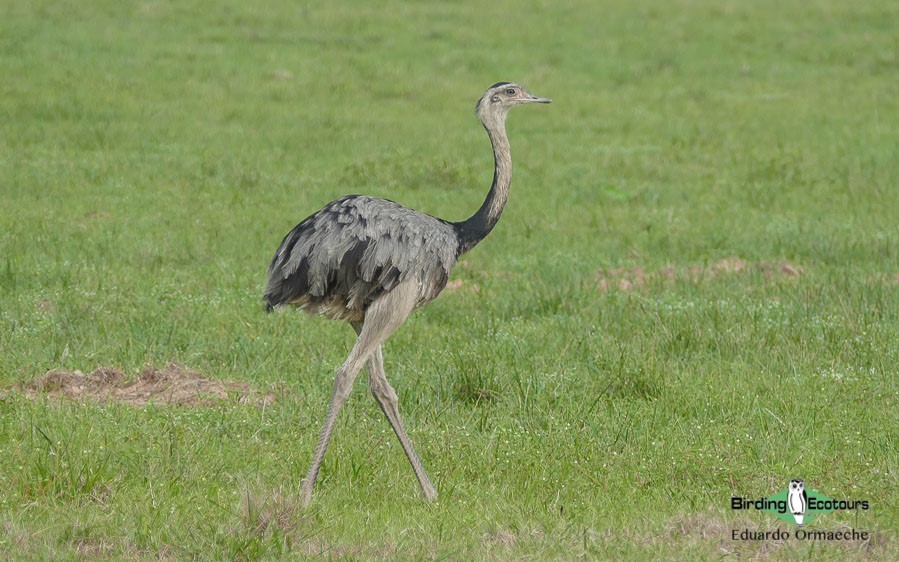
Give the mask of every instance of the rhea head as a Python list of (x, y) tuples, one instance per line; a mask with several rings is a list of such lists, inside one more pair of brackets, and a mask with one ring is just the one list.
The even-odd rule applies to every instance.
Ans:
[(498, 82), (487, 89), (478, 102), (476, 108), (476, 112), (479, 118), (485, 125), (497, 119), (503, 120), (507, 111), (513, 106), (530, 103), (551, 103), (551, 99), (537, 96), (531, 93), (519, 84), (508, 82)]

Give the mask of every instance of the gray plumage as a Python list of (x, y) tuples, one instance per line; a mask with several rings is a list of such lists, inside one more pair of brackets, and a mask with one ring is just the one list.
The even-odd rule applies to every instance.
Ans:
[(264, 297), (268, 311), (280, 305), (292, 305), (310, 312), (349, 322), (359, 336), (347, 359), (337, 371), (331, 400), (307, 476), (302, 485), (304, 503), (308, 503), (340, 409), (347, 399), (356, 376), (364, 365), (368, 368), (370, 390), (393, 428), (411, 464), (426, 497), (432, 501), (438, 494), (427, 477), (400, 418), (396, 394), (388, 382), (384, 371), (381, 345), (406, 319), (412, 311), (436, 298), (445, 287), (451, 270), (458, 257), (482, 240), (495, 226), (507, 201), (511, 177), (511, 159), (505, 124), (507, 109), (522, 103), (550, 103), (550, 99), (534, 96), (517, 84), (500, 81), (489, 88), (477, 103), (476, 111), (491, 140), (495, 162), (493, 183), (484, 202), (475, 214), (465, 221), (450, 222), (412, 210), (389, 200), (353, 195), (337, 199), (304, 220), (288, 233), (275, 253), (268, 270), (268, 282)]
[(297, 225), (285, 238), (275, 255), (269, 269), (269, 284), (265, 296), (268, 308), (281, 304), (293, 304), (314, 313), (341, 320), (362, 321), (367, 307), (385, 292), (391, 290), (400, 282), (414, 277), (421, 289), (417, 307), (433, 300), (445, 287), (449, 274), (461, 250), (458, 232), (454, 225), (440, 219), (408, 209), (392, 201), (356, 195), (339, 198)]

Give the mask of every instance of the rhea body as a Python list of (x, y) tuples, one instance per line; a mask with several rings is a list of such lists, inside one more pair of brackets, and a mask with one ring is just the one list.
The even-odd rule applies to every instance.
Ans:
[(330, 403), (308, 473), (301, 485), (304, 503), (308, 505), (340, 409), (348, 398), (355, 378), (363, 367), (367, 367), (371, 392), (393, 428), (427, 499), (436, 499), (437, 493), (427, 476), (409, 438), (399, 414), (397, 397), (385, 375), (381, 346), (416, 309), (436, 298), (445, 287), (451, 270), (457, 259), (488, 235), (497, 223), (507, 201), (512, 174), (510, 149), (505, 124), (508, 109), (517, 105), (531, 103), (550, 103), (550, 99), (535, 96), (516, 83), (500, 82), (488, 88), (477, 104), (476, 113), (487, 132), (493, 148), (495, 166), (492, 186), (481, 207), (467, 221), (451, 222), (409, 209), (390, 200), (354, 195), (339, 198), (304, 220), (288, 233), (275, 253), (268, 270), (268, 282), (264, 297), (268, 310), (278, 306), (289, 305), (351, 323), (358, 337), (346, 360), (337, 370)]

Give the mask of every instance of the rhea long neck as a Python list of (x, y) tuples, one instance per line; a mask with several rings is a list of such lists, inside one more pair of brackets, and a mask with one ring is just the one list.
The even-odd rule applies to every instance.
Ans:
[(493, 181), (489, 193), (478, 211), (466, 220), (455, 224), (459, 232), (460, 242), (459, 254), (465, 253), (472, 248), (490, 233), (497, 223), (507, 202), (512, 175), (511, 152), (505, 126), (505, 110), (492, 115), (481, 115), (481, 120), (488, 134), (493, 148), (495, 165)]

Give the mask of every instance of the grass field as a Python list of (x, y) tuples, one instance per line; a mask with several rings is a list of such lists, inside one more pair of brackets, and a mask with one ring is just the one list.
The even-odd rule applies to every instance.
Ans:
[[(7, 559), (339, 559), (899, 559), (899, 86), (899, 4), (892, 2), (795, 1), (551, 2), (70, 2), (10, 0), (0, 10), (0, 557)], [(488, 84), (514, 79), (554, 104), (513, 110), (508, 123), (516, 172), (510, 202), (495, 233), (458, 263), (448, 291), (409, 321), (385, 346), (386, 366), (413, 441), (441, 496), (426, 504), (391, 429), (361, 380), (342, 414), (309, 509), (298, 507), (298, 486), (310, 460), (336, 369), (353, 343), (350, 327), (288, 311), (265, 315), (261, 301), (266, 267), (282, 236), (306, 215), (347, 192), (386, 197), (450, 220), (464, 219), (479, 206), (489, 185), (493, 158), (472, 106)], [(129, 375), (171, 363), (272, 396), (272, 403), (142, 404), (58, 399), (23, 389), (49, 370), (120, 369)], [(731, 496), (762, 498), (779, 492), (795, 477), (832, 498), (869, 500), (870, 508), (821, 515), (809, 530), (866, 530), (868, 541), (739, 541), (732, 530), (797, 530), (768, 514), (730, 509)]]

